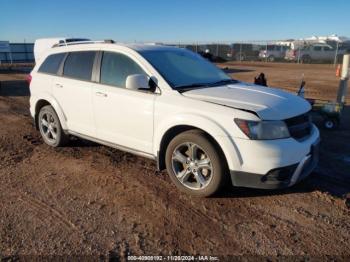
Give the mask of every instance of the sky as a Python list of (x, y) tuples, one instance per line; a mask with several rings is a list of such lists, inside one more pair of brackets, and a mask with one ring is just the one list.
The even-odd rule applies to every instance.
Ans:
[(350, 0), (315, 0), (269, 1), (243, 0), (239, 1), (231, 0), (111, 0), (54, 0), (0, 0), (0, 40), (8, 40), (12, 42), (33, 42), (36, 38), (57, 37), (84, 37), (92, 39), (111, 39), (124, 42), (140, 42), (144, 41), (153, 42), (186, 42), (264, 40), (296, 39), (316, 35), (327, 35), (334, 34), (350, 37)]

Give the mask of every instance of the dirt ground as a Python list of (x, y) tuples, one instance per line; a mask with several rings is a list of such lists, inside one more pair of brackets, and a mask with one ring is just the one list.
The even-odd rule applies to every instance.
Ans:
[[(344, 197), (350, 190), (350, 114), (347, 108), (340, 129), (335, 131), (322, 131), (321, 158), (319, 168), (303, 182), (287, 190), (267, 191), (230, 187), (214, 198), (195, 198), (179, 193), (165, 172), (157, 172), (153, 161), (81, 140), (75, 140), (67, 147), (56, 149), (46, 146), (33, 126), (29, 111), (29, 92), (24, 80), (24, 74), (0, 72), (1, 87), (0, 94), (0, 258), (33, 258), (39, 256), (83, 256), (94, 259), (103, 258), (124, 258), (128, 255), (218, 255), (222, 259), (244, 258), (257, 255), (281, 258), (296, 258), (300, 256), (323, 259), (327, 256), (334, 256), (341, 261), (350, 257), (350, 210), (346, 206)], [(250, 64), (230, 64), (230, 70), (235, 78), (250, 81), (261, 71), (265, 72), (271, 85), (296, 90), (303, 71), (307, 81), (308, 95), (315, 94), (323, 98), (332, 99), (337, 87), (337, 81), (334, 76), (334, 67), (312, 65)]]
[[(272, 87), (278, 87), (290, 92), (296, 93), (299, 89), (302, 78), (306, 81), (305, 92), (305, 96), (311, 98), (331, 100), (335, 100), (337, 96), (337, 91), (339, 84), (339, 79), (336, 75), (336, 69), (334, 65), (324, 64), (307, 64), (285, 63), (246, 62), (238, 63), (240, 62), (234, 62), (221, 64), (219, 66), (228, 68), (227, 72), (232, 74), (234, 78), (248, 82), (254, 82), (254, 77), (262, 73), (266, 74), (268, 85)], [(349, 97), (346, 102), (350, 103)]]

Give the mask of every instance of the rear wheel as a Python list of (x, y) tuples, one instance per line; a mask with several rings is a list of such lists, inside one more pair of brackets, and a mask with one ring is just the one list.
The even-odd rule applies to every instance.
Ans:
[(311, 57), (309, 55), (305, 55), (303, 56), (302, 57), (302, 63), (308, 63), (306, 64), (311, 63)]
[(236, 61), (245, 61), (245, 55), (242, 53), (237, 53), (236, 56)]
[(55, 111), (52, 106), (48, 105), (43, 107), (42, 107), (39, 113), (38, 120), (38, 124), (41, 135), (45, 143), (53, 147), (57, 147), (66, 145), (69, 141), (69, 137), (66, 135), (62, 129), (59, 119)]
[(166, 153), (166, 165), (168, 173), (171, 179), (179, 189), (192, 195), (206, 197), (211, 195), (218, 191), (223, 183), (225, 175), (225, 167), (218, 151), (213, 143), (208, 139), (204, 133), (198, 130), (191, 130), (180, 134), (173, 139), (168, 146)]
[(270, 62), (274, 62), (275, 61), (275, 57), (272, 55), (271, 54), (268, 58), (269, 63)]

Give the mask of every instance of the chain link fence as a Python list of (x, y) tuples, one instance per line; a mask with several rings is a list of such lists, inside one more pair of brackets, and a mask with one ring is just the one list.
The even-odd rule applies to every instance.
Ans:
[(335, 65), (342, 62), (343, 54), (350, 51), (350, 42), (323, 41), (301, 40), (263, 40), (259, 41), (236, 41), (214, 42), (195, 42), (161, 43), (157, 43), (176, 47), (185, 48), (198, 53), (214, 62), (245, 61), (281, 62), (308, 63), (320, 63), (333, 64)]
[[(160, 44), (185, 48), (200, 54), (213, 62), (248, 61), (279, 62), (310, 63), (318, 63), (337, 64), (342, 62), (344, 53), (350, 51), (350, 41), (346, 42), (305, 40), (262, 40), (258, 41), (229, 41), (207, 42), (157, 42), (152, 44)], [(10, 43), (10, 52), (0, 52), (0, 63), (33, 62), (34, 60), (33, 49), (34, 43)]]

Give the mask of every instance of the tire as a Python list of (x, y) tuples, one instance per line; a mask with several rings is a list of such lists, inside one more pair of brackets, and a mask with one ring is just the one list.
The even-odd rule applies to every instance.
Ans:
[(226, 165), (221, 156), (220, 152), (212, 142), (207, 137), (204, 132), (197, 130), (191, 130), (182, 133), (173, 138), (169, 144), (166, 151), (166, 165), (167, 171), (172, 181), (180, 190), (193, 196), (206, 197), (210, 196), (219, 191), (227, 177), (226, 172), (227, 170)]
[(301, 61), (302, 59), (302, 63), (308, 64), (312, 62), (310, 61), (312, 61), (310, 56), (308, 55), (304, 55), (303, 57), (302, 55)]
[(55, 111), (52, 106), (48, 105), (41, 108), (38, 117), (38, 123), (39, 130), (44, 141), (44, 142), (50, 146), (55, 147), (59, 147), (63, 146), (67, 144), (69, 140), (69, 138), (64, 132), (61, 126), (61, 124), (57, 115)]
[(275, 57), (272, 55), (271, 54), (268, 58), (269, 63), (270, 62), (274, 62), (275, 61)]
[(326, 129), (331, 130), (337, 129), (339, 126), (339, 120), (335, 118), (326, 118), (323, 123), (323, 127)]
[(235, 57), (236, 61), (245, 61), (245, 55), (242, 53), (237, 53)]

